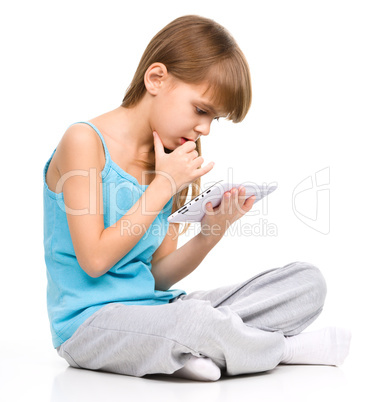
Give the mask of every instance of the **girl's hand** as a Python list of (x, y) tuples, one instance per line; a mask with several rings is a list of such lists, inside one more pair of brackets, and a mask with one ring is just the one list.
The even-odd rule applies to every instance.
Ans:
[(165, 153), (163, 144), (157, 132), (153, 132), (154, 138), (155, 159), (156, 167), (156, 177), (162, 177), (169, 181), (172, 187), (172, 196), (185, 187), (186, 187), (198, 178), (206, 174), (213, 168), (214, 164), (212, 161), (204, 167), (201, 166), (204, 160), (195, 149), (196, 147), (196, 143), (192, 141), (188, 141), (169, 154)]
[(240, 189), (234, 188), (224, 194), (220, 205), (215, 208), (212, 207), (212, 203), (208, 202), (205, 207), (206, 213), (201, 222), (201, 233), (205, 236), (210, 236), (212, 240), (219, 241), (223, 236), (226, 230), (237, 220), (250, 211), (257, 196), (252, 196), (246, 199), (245, 195), (246, 191), (244, 187), (240, 187)]

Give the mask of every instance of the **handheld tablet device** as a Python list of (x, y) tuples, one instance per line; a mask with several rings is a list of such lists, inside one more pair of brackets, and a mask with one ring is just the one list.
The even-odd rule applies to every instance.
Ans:
[(187, 222), (200, 222), (205, 214), (205, 206), (208, 202), (212, 203), (213, 208), (217, 207), (221, 202), (224, 193), (234, 188), (245, 187), (246, 191), (245, 197), (248, 198), (255, 194), (256, 198), (254, 204), (275, 190), (277, 186), (250, 184), (236, 184), (225, 182), (221, 180), (210, 187), (168, 217), (168, 222), (180, 223)]

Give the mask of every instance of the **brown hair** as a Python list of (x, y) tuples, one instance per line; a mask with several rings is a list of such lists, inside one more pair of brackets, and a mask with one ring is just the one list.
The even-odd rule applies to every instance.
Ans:
[[(175, 19), (153, 37), (144, 52), (132, 81), (126, 92), (121, 106), (129, 108), (137, 104), (143, 97), (146, 91), (144, 76), (148, 68), (155, 62), (163, 63), (171, 75), (184, 82), (196, 84), (207, 83), (209, 96), (212, 102), (228, 114), (226, 118), (236, 123), (242, 121), (248, 112), (252, 98), (250, 74), (249, 68), (244, 55), (233, 38), (225, 28), (211, 19), (193, 15), (188, 15)], [(176, 195), (173, 204), (172, 213), (184, 204), (188, 196), (189, 188), (186, 188)], [(192, 185), (192, 198), (200, 193), (200, 177)], [(196, 149), (201, 156), (201, 147), (200, 138), (196, 142)], [(185, 225), (181, 234), (185, 233), (189, 225)]]

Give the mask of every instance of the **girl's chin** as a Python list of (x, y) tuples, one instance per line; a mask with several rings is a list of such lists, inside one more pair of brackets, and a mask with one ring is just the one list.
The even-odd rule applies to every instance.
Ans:
[(168, 147), (164, 146), (164, 152), (168, 154), (172, 152), (180, 146), (180, 145), (175, 144), (177, 145), (175, 145), (171, 143), (170, 146), (171, 144), (171, 148), (166, 148)]

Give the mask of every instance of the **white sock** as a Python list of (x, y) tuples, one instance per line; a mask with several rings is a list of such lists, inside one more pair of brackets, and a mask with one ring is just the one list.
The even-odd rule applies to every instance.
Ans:
[(216, 381), (220, 378), (221, 374), (221, 370), (210, 358), (206, 357), (197, 357), (193, 356), (187, 361), (186, 365), (172, 374), (172, 376), (177, 377), (200, 381)]
[(286, 364), (303, 364), (326, 365), (333, 365), (338, 366), (343, 363), (348, 354), (351, 338), (351, 332), (347, 329), (332, 327), (328, 327), (321, 330), (301, 334), (294, 336), (285, 338), (286, 344), (286, 348), (281, 363)]

